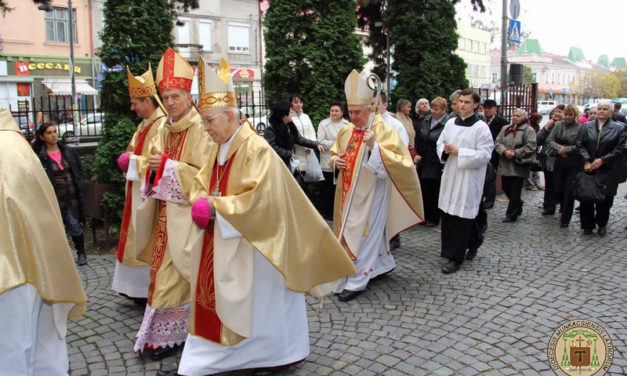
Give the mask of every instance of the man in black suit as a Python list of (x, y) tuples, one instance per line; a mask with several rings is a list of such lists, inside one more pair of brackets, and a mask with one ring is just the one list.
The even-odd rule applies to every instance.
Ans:
[[(485, 195), (484, 209), (491, 209), (494, 205), (496, 194), (496, 173), (498, 166), (499, 156), (494, 150), (490, 162), (491, 168), (489, 165), (486, 175), (486, 180), (484, 188), (484, 197)], [(491, 132), (493, 140), (494, 141), (503, 127), (508, 125), (508, 121), (504, 118), (497, 114), (497, 105), (495, 101), (490, 99), (486, 99), (483, 104), (485, 118)]]

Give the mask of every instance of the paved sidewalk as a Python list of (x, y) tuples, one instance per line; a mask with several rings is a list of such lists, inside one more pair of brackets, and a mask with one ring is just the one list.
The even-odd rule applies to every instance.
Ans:
[[(439, 257), (441, 237), (437, 228), (416, 227), (402, 234), (402, 247), (394, 252), (398, 266), (392, 274), (371, 283), (367, 291), (354, 301), (342, 303), (332, 296), (325, 298), (323, 308), (319, 310), (319, 300), (308, 295), (311, 353), (304, 363), (275, 375), (553, 375), (547, 363), (546, 348), (552, 332), (567, 319), (589, 319), (602, 325), (611, 336), (615, 350), (611, 375), (627, 375), (627, 202), (622, 193), (616, 197), (606, 237), (581, 235), (577, 212), (569, 228), (560, 228), (558, 216), (540, 216), (542, 192), (523, 191), (524, 212), (516, 223), (501, 223), (507, 203), (502, 195), (489, 214), (489, 226), (484, 244), (474, 261), (464, 264), (458, 273), (444, 276), (439, 270), (446, 260)], [(68, 338), (71, 375), (154, 375), (160, 368), (173, 369), (180, 355), (156, 363), (131, 352), (144, 310), (110, 291), (115, 255), (90, 256), (88, 265), (79, 268), (89, 299), (87, 314), (68, 323)], [(248, 375), (246, 370), (231, 375)]]

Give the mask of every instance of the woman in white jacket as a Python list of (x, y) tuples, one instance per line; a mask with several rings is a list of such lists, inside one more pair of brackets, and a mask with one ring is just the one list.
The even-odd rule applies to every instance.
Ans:
[(332, 100), (329, 105), (330, 111), (330, 116), (319, 123), (317, 132), (319, 144), (323, 146), (325, 151), (320, 156), (320, 162), (324, 177), (322, 193), (322, 215), (326, 218), (332, 218), (335, 187), (334, 182), (333, 172), (329, 164), (330, 155), (328, 151), (334, 144), (336, 140), (338, 132), (349, 122), (343, 118), (343, 105), (341, 101)]
[[(303, 137), (310, 140), (316, 140), (316, 133), (311, 120), (307, 114), (303, 112), (303, 97), (299, 94), (293, 94), (290, 98), (292, 118), (292, 122), (294, 123), (299, 134)], [(307, 161), (306, 154), (312, 152), (312, 149), (297, 145), (293, 148), (295, 149), (294, 158), (299, 159), (299, 167), (300, 171), (307, 171)]]

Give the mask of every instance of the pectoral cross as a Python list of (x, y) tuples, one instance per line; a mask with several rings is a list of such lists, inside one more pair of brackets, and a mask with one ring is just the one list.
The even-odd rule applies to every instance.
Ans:
[(212, 193), (210, 194), (214, 197), (220, 197), (221, 195), (221, 194), (218, 187), (216, 185), (216, 187)]

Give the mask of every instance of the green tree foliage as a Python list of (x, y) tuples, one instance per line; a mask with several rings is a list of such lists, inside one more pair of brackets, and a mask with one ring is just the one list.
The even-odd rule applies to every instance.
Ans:
[(393, 93), (392, 104), (400, 97), (414, 99), (421, 97), (432, 99), (436, 96), (448, 97), (454, 90), (468, 88), (468, 82), (465, 76), (465, 69), (466, 65), (461, 58), (454, 54), (457, 47), (457, 40), (455, 14), (455, 10), (450, 0), (422, 0), (410, 2), (401, 0), (389, 0), (383, 15), (384, 23), (389, 25), (390, 36), (394, 43), (394, 61), (391, 68), (397, 72), (396, 76), (398, 84)]
[(345, 79), (352, 69), (360, 70), (365, 61), (363, 57), (359, 38), (352, 33), (356, 25), (355, 0), (330, 0), (326, 1), (308, 0), (273, 0), (265, 17), (265, 37), (267, 61), (265, 65), (264, 85), (267, 101), (270, 105), (278, 100), (288, 100), (291, 93), (299, 93), (304, 96), (305, 110), (310, 116), (315, 126), (323, 119), (328, 117), (328, 105), (330, 100), (344, 98), (343, 88)]
[(124, 199), (124, 178), (116, 163), (117, 157), (125, 151), (139, 121), (131, 110), (126, 73), (126, 64), (136, 76), (146, 71), (150, 62), (154, 72), (163, 53), (173, 43), (171, 34), (174, 23), (173, 4), (167, 0), (107, 0), (104, 5), (105, 24), (101, 36), (103, 43), (100, 59), (109, 69), (103, 76), (101, 98), (105, 115), (104, 134), (99, 143), (94, 164), (94, 172), (96, 180), (101, 183), (110, 183), (114, 186), (113, 190), (106, 193), (101, 203), (111, 216), (112, 228), (117, 230), (122, 214)]

